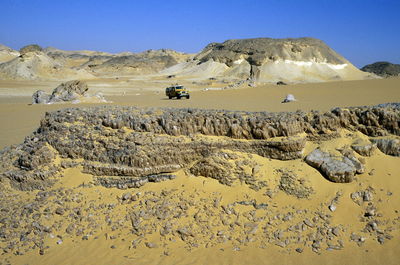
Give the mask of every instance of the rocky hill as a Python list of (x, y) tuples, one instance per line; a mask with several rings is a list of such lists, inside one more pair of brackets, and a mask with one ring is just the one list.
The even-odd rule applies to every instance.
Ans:
[(13, 59), (18, 56), (19, 56), (19, 52), (8, 47), (4, 45), (0, 44), (0, 63), (2, 63)]
[(172, 50), (163, 49), (159, 50), (149, 50), (141, 53), (133, 54), (123, 54), (109, 58), (109, 60), (94, 62), (100, 58), (96, 57), (87, 64), (89, 68), (98, 75), (105, 75), (109, 74), (113, 75), (140, 74), (147, 74), (156, 73), (162, 70), (170, 67), (187, 60), (191, 57), (191, 55), (180, 53)]
[(179, 75), (228, 78), (235, 78), (239, 79), (248, 78), (261, 82), (271, 82), (275, 83), (279, 81), (289, 82), (313, 82), (337, 80), (344, 80), (368, 78), (368, 74), (361, 72), (348, 61), (329, 47), (323, 41), (312, 38), (280, 39), (262, 38), (257, 38), (253, 39), (246, 39), (228, 40), (222, 43), (212, 43), (208, 45), (198, 54), (194, 57), (193, 61), (178, 65), (164, 72)]
[(170, 50), (150, 50), (139, 53), (135, 53), (125, 52), (117, 54), (113, 54), (104, 52), (88, 51), (65, 51), (50, 47), (44, 48), (37, 45), (29, 45), (24, 47), (18, 52), (11, 49), (5, 46), (0, 46), (0, 77), (4, 79), (50, 80), (89, 79), (97, 77), (104, 77), (126, 75), (131, 75), (152, 74), (181, 62), (188, 60), (191, 55)]
[(387, 62), (375, 62), (375, 63), (367, 65), (361, 68), (362, 71), (367, 72), (373, 73), (380, 76), (385, 77), (399, 76), (400, 74), (400, 64), (394, 64)]
[(54, 79), (61, 79), (61, 80), (74, 78), (83, 79), (93, 78), (93, 75), (83, 69), (76, 69), (68, 67), (63, 60), (59, 60), (50, 56), (38, 45), (29, 45), (22, 48), (19, 52), (19, 56), (15, 56), (10, 60), (0, 63), (0, 77), (3, 79), (17, 79), (34, 80), (43, 79), (47, 80)]

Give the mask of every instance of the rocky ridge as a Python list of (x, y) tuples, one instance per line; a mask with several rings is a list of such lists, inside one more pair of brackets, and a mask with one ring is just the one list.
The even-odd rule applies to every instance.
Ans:
[[(364, 107), (345, 109), (336, 108), (329, 112), (258, 113), (202, 110), (196, 109), (140, 109), (132, 107), (114, 107), (106, 106), (90, 108), (72, 108), (46, 114), (37, 131), (27, 138), (21, 145), (3, 150), (1, 154), (1, 174), (11, 180), (15, 187), (23, 189), (39, 188), (46, 183), (61, 167), (54, 162), (55, 156), (64, 159), (82, 160), (81, 164), (85, 172), (99, 176), (127, 176), (140, 179), (147, 176), (174, 171), (185, 168), (197, 161), (203, 164), (203, 169), (209, 164), (211, 175), (217, 175), (218, 168), (225, 168), (223, 160), (207, 160), (222, 150), (228, 150), (254, 154), (272, 159), (285, 160), (303, 159), (306, 140), (321, 140), (337, 137), (338, 130), (343, 129), (360, 132), (372, 138), (382, 152), (395, 156), (399, 154), (399, 141), (395, 139), (384, 145), (387, 136), (400, 136), (398, 105), (388, 105), (383, 107)], [(350, 182), (355, 174), (362, 173), (362, 164), (354, 154), (348, 152), (343, 157), (343, 161), (339, 162), (331, 155), (320, 152), (319, 156), (314, 155), (317, 150), (305, 158), (311, 165), (321, 169), (324, 175), (333, 182)], [(219, 178), (222, 183), (230, 183), (222, 174)], [(200, 174), (205, 174), (203, 170), (191, 170)]]

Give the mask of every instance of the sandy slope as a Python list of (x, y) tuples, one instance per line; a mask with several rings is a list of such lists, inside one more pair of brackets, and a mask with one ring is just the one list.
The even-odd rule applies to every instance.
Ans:
[[(231, 187), (220, 184), (215, 180), (198, 177), (188, 176), (182, 171), (178, 172), (176, 180), (153, 184), (148, 184), (140, 189), (141, 194), (158, 193), (163, 190), (170, 191), (178, 195), (179, 200), (200, 202), (202, 198), (209, 199), (222, 198), (221, 205), (226, 205), (233, 202), (255, 198), (258, 203), (266, 203), (273, 207), (268, 210), (258, 210), (257, 215), (261, 216), (265, 215), (273, 220), (272, 216), (292, 212), (298, 209), (307, 209), (311, 212), (318, 210), (332, 214), (331, 225), (342, 225), (345, 230), (339, 238), (344, 241), (345, 248), (341, 250), (323, 250), (319, 255), (306, 248), (302, 254), (294, 252), (295, 245), (283, 248), (272, 244), (265, 245), (261, 239), (237, 247), (235, 243), (213, 243), (207, 247), (203, 245), (189, 249), (179, 238), (171, 237), (172, 241), (166, 241), (156, 233), (147, 237), (146, 242), (157, 242), (159, 247), (147, 248), (143, 243), (134, 248), (129, 247), (131, 241), (138, 238), (130, 232), (129, 222), (125, 221), (125, 226), (115, 231), (105, 225), (87, 240), (82, 240), (78, 237), (72, 237), (65, 233), (63, 228), (53, 233), (62, 238), (62, 244), (57, 244), (58, 238), (46, 238), (46, 245), (50, 247), (42, 257), (35, 251), (17, 256), (7, 254), (2, 256), (12, 264), (168, 264), (372, 264), (398, 264), (399, 253), (399, 223), (395, 221), (391, 225), (394, 238), (383, 245), (378, 244), (372, 237), (367, 237), (366, 243), (359, 247), (348, 239), (350, 232), (361, 230), (365, 224), (361, 222), (362, 208), (351, 201), (349, 193), (369, 187), (374, 187), (374, 202), (386, 220), (396, 220), (399, 216), (394, 210), (399, 210), (400, 196), (398, 192), (399, 179), (394, 177), (399, 173), (398, 158), (387, 156), (377, 151), (372, 158), (367, 158), (367, 172), (374, 171), (372, 176), (367, 173), (360, 175), (352, 184), (335, 184), (324, 179), (318, 172), (299, 160), (287, 162), (272, 160), (253, 156), (253, 160), (261, 165), (262, 178), (268, 182), (269, 187), (274, 187), (278, 179), (275, 169), (285, 168), (305, 177), (315, 189), (315, 193), (308, 199), (297, 199), (279, 191), (272, 199), (259, 192), (249, 189), (247, 185), (236, 183)], [(80, 168), (65, 170), (65, 176), (54, 188), (72, 189), (72, 194), (82, 194), (81, 199), (95, 204), (112, 203), (117, 205), (112, 214), (113, 220), (120, 220), (130, 210), (134, 209), (138, 202), (122, 204), (119, 199), (126, 191), (99, 187), (77, 187), (83, 183), (88, 183), (92, 180), (90, 175), (80, 173)], [(344, 137), (349, 132), (343, 132), (343, 138), (325, 143), (325, 148), (332, 148), (349, 143), (352, 139)], [(342, 193), (336, 212), (330, 213), (326, 207), (338, 191)], [(36, 192), (19, 192), (20, 200), (27, 201), (35, 196)], [(276, 221), (276, 225), (270, 224), (270, 232), (289, 225)], [(254, 209), (244, 205), (240, 210), (243, 214)], [(73, 208), (75, 204), (72, 202), (62, 205), (66, 208)], [(306, 152), (312, 150), (316, 144), (308, 144)], [(208, 210), (218, 212), (218, 207)], [(105, 218), (100, 215), (99, 224)], [(233, 233), (237, 238), (242, 235)], [(388, 192), (394, 193), (388, 196)]]

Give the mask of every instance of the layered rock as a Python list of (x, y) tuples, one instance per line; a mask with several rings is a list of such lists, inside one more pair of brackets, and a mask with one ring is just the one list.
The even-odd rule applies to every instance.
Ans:
[(343, 156), (336, 156), (316, 148), (313, 152), (306, 156), (305, 161), (311, 166), (319, 170), (331, 181), (338, 183), (347, 183), (352, 182), (356, 174), (360, 174), (364, 172), (364, 167), (360, 161), (354, 156), (350, 154), (346, 154)]
[[(140, 109), (132, 107), (117, 107), (105, 106), (89, 108), (73, 108), (47, 113), (36, 133), (25, 139), (24, 143), (16, 147), (4, 150), (1, 154), (1, 174), (9, 178), (14, 186), (25, 189), (41, 187), (61, 168), (54, 163), (55, 158), (79, 160), (85, 172), (100, 176), (119, 176), (141, 178), (162, 173), (169, 173), (189, 166), (194, 163), (210, 163), (207, 159), (217, 152), (225, 150), (254, 154), (273, 159), (290, 160), (302, 158), (306, 139), (323, 139), (337, 134), (340, 129), (359, 131), (371, 137), (390, 135), (400, 135), (399, 121), (400, 109), (397, 104), (383, 106), (342, 109), (338, 108), (326, 113), (313, 112), (279, 113), (271, 113), (259, 112), (255, 113), (188, 109)], [(351, 157), (343, 151), (343, 162), (351, 168), (342, 174), (331, 174), (335, 169), (337, 163), (333, 161), (333, 170), (326, 162), (323, 170), (330, 180), (337, 182), (350, 182), (355, 172), (361, 173), (362, 167)], [(350, 166), (347, 160), (352, 161)]]
[(188, 76), (195, 76), (204, 78), (215, 77), (213, 78), (248, 79), (263, 82), (275, 83), (280, 82), (286, 83), (305, 82), (317, 82), (333, 80), (340, 80), (363, 79), (373, 75), (362, 72), (320, 40), (312, 38), (293, 38), (283, 39), (261, 38), (256, 38), (252, 39), (240, 39), (228, 40), (222, 43), (212, 43), (208, 45), (189, 62), (182, 63), (164, 71), (164, 73)]
[(36, 91), (32, 96), (32, 104), (50, 104), (64, 102), (77, 102), (81, 101), (98, 102), (107, 102), (101, 94), (97, 94), (92, 96), (87, 93), (89, 89), (86, 83), (82, 81), (77, 80), (73, 80), (61, 84), (53, 90), (51, 95), (46, 94), (44, 91), (40, 90)]
[(400, 139), (395, 139), (374, 139), (372, 140), (377, 146), (379, 150), (388, 155), (395, 156), (400, 156)]

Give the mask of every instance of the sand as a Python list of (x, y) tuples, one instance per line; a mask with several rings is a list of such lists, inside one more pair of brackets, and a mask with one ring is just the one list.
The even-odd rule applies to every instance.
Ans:
[[(377, 150), (372, 157), (366, 158), (366, 173), (357, 176), (357, 180), (352, 183), (344, 184), (332, 183), (323, 178), (320, 173), (300, 160), (290, 161), (281, 161), (264, 158), (254, 155), (251, 159), (260, 165), (261, 176), (273, 187), (277, 185), (280, 176), (274, 171), (281, 168), (288, 169), (306, 178), (315, 189), (315, 193), (308, 199), (298, 199), (279, 191), (273, 198), (266, 197), (262, 191), (256, 192), (244, 184), (236, 183), (231, 187), (223, 185), (212, 179), (190, 176), (183, 170), (176, 172), (176, 179), (159, 183), (150, 183), (139, 189), (143, 193), (177, 189), (176, 193), (179, 199), (197, 201), (201, 198), (222, 197), (221, 204), (226, 205), (235, 201), (253, 198), (273, 206), (270, 211), (258, 210), (257, 214), (269, 216), (273, 214), (284, 213), (294, 209), (321, 209), (329, 213), (326, 207), (338, 191), (342, 193), (336, 211), (332, 213), (332, 225), (342, 225), (347, 229), (341, 237), (346, 245), (342, 250), (323, 250), (320, 255), (312, 252), (310, 248), (305, 248), (303, 253), (296, 253), (292, 246), (282, 248), (273, 244), (263, 245), (262, 239), (237, 247), (231, 243), (214, 243), (210, 246), (202, 245), (189, 250), (182, 241), (165, 241), (156, 248), (147, 248), (143, 242), (135, 248), (129, 248), (129, 242), (136, 238), (131, 232), (128, 221), (125, 227), (115, 231), (104, 225), (88, 240), (67, 236), (64, 228), (55, 232), (63, 238), (62, 244), (56, 244), (58, 238), (47, 238), (45, 244), (51, 247), (42, 256), (36, 251), (27, 252), (23, 255), (0, 254), (0, 264), (66, 264), (387, 264), (397, 264), (400, 259), (400, 228), (397, 220), (400, 202), (400, 170), (398, 157), (390, 157)], [(165, 97), (163, 89), (168, 81), (150, 82), (136, 80), (127, 85), (119, 80), (101, 80), (89, 82), (89, 87), (101, 92), (115, 104), (143, 107), (155, 107), (198, 108), (255, 111), (278, 111), (315, 110), (326, 111), (337, 106), (342, 107), (368, 105), (390, 102), (400, 102), (400, 78), (389, 79), (301, 84), (284, 86), (264, 85), (253, 88), (247, 87), (229, 90), (203, 91), (207, 87), (196, 86), (192, 88), (190, 100), (169, 100)], [(56, 86), (51, 82), (35, 82), (0, 81), (0, 148), (19, 143), (36, 128), (46, 111), (52, 111), (67, 107), (93, 106), (93, 104), (30, 105), (30, 94), (40, 87), (47, 92)], [(372, 238), (368, 238), (361, 247), (349, 240), (350, 231), (358, 232), (366, 224), (359, 221), (364, 210), (350, 199), (350, 193), (370, 187), (375, 188), (374, 203), (384, 218), (393, 222), (393, 238), (381, 245)], [(113, 203), (117, 205), (112, 218), (122, 218), (137, 202), (126, 205), (121, 203), (120, 198), (126, 191), (113, 188), (79, 186), (83, 183), (90, 183), (93, 176), (81, 173), (81, 168), (65, 169), (64, 176), (53, 188), (71, 188), (75, 194), (81, 192), (85, 201), (99, 203)], [(322, 143), (323, 148), (331, 150), (351, 143), (355, 137), (364, 138), (361, 134), (342, 131), (342, 137)], [(14, 191), (22, 202), (32, 200), (38, 192), (20, 192)], [(293, 94), (298, 101), (284, 104), (280, 103), (287, 94)], [(308, 141), (305, 153), (310, 152), (319, 145)], [(161, 242), (160, 236), (156, 233), (148, 238), (153, 242)], [(251, 210), (243, 206), (243, 212)], [(72, 201), (67, 207), (74, 208)], [(114, 235), (116, 239), (110, 239), (109, 235)], [(236, 153), (240, 156), (247, 156), (247, 154)], [(99, 223), (104, 224), (104, 216)], [(374, 174), (368, 174), (373, 169)]]

